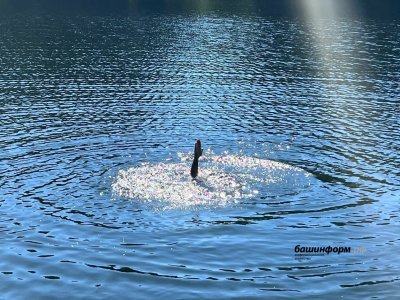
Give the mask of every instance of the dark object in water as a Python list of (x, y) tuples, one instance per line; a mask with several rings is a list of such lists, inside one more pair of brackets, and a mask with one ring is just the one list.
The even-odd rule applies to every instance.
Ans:
[(194, 157), (191, 169), (191, 175), (194, 179), (198, 174), (198, 162), (199, 158), (202, 154), (203, 150), (201, 147), (201, 141), (199, 140), (197, 140), (195, 144), (194, 153)]

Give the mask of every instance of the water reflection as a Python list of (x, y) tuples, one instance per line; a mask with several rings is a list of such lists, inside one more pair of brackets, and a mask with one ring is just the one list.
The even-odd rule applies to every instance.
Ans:
[[(246, 296), (250, 293), (257, 297), (327, 294), (339, 297), (344, 292), (359, 298), (377, 293), (397, 293), (398, 264), (393, 258), (398, 251), (400, 134), (399, 127), (399, 24), (339, 19), (311, 25), (300, 20), (267, 18), (261, 15), (154, 15), (142, 17), (85, 16), (61, 17), (1, 18), (0, 61), (1, 144), (0, 163), (0, 243), (5, 245), (0, 264), (2, 291), (7, 298), (15, 298), (20, 290), (40, 298), (58, 293), (91, 296), (97, 292), (119, 296), (135, 282), (141, 285), (133, 287), (140, 298), (186, 294), (188, 284), (199, 292), (187, 297), (219, 295), (226, 298)], [(312, 174), (310, 187), (299, 192), (280, 184), (275, 190), (267, 189), (259, 196), (222, 207), (159, 211), (139, 201), (113, 200), (111, 187), (119, 171), (144, 163), (177, 162), (177, 152), (190, 152), (194, 138), (203, 139), (217, 155), (269, 159), (303, 169)], [(292, 255), (295, 244), (341, 244), (369, 249), (366, 255), (317, 257), (305, 262), (296, 261)], [(219, 3), (204, 1), (197, 9), (216, 9)], [(250, 1), (241, 5), (255, 11), (259, 4)], [(74, 289), (61, 288), (57, 283), (74, 284)]]

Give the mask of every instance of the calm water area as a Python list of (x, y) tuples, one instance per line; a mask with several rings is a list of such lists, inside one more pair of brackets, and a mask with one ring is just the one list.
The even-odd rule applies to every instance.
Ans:
[[(193, 1), (199, 6), (182, 6), (171, 11), (147, 7), (141, 12), (132, 0), (126, 9), (88, 13), (87, 8), (81, 13), (34, 9), (30, 13), (1, 4), (8, 11), (0, 16), (0, 299), (111, 299), (212, 299), (314, 298), (395, 299), (400, 297), (400, 22), (392, 18), (384, 19), (336, 14), (321, 19), (307, 4), (289, 15), (266, 12), (251, 1), (238, 7), (211, 6), (210, 1)], [(181, 152), (191, 156), (195, 139), (201, 139), (207, 152), (272, 160), (298, 168), (310, 175), (306, 186), (284, 181), (270, 189), (265, 183), (254, 196), (222, 205), (164, 206), (162, 199), (157, 203), (116, 195), (112, 185), (119, 171), (146, 163), (177, 163)], [(351, 253), (298, 257), (297, 247), (352, 247)]]

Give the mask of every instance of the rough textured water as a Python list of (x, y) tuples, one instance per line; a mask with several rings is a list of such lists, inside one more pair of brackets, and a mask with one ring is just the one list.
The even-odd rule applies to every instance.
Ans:
[(120, 171), (112, 185), (114, 193), (119, 196), (136, 201), (153, 202), (159, 202), (162, 208), (191, 208), (207, 206), (211, 207), (224, 206), (237, 203), (241, 200), (248, 198), (258, 198), (266, 194), (277, 197), (281, 190), (291, 193), (302, 190), (311, 185), (310, 174), (301, 169), (290, 166), (282, 163), (243, 156), (236, 156), (230, 155), (218, 156), (208, 153), (200, 159), (200, 174), (193, 180), (190, 174), (190, 167), (186, 162), (189, 156), (181, 155), (183, 162), (171, 163), (145, 164)]
[[(265, 298), (269, 297), (380, 298), (399, 297), (400, 267), (398, 256), (400, 249), (400, 114), (400, 26), (398, 22), (346, 19), (310, 22), (300, 19), (271, 18), (254, 15), (156, 15), (142, 16), (26, 16), (22, 18), (0, 17), (0, 299), (91, 298)], [(245, 169), (251, 160), (269, 162), (290, 168), (284, 175), (298, 180), (277, 181), (283, 174), (271, 174), (268, 166), (249, 172), (227, 167), (223, 171), (228, 182), (238, 184), (250, 182), (255, 189), (229, 188), (219, 178), (194, 185), (186, 176), (181, 186), (169, 186), (169, 197), (161, 188), (162, 199), (158, 199), (160, 186), (144, 195), (134, 191), (132, 174), (150, 180), (149, 172), (178, 172), (189, 171), (194, 140), (201, 139), (209, 157), (247, 159)], [(296, 259), (295, 245), (308, 246), (342, 246), (364, 249), (363, 253), (344, 253)], [(205, 176), (217, 167), (206, 154), (203, 162)], [(192, 193), (200, 199), (195, 205), (184, 205)], [(121, 176), (125, 176), (125, 192), (118, 193)], [(204, 196), (204, 190), (218, 193)], [(166, 183), (175, 183), (167, 174)], [(236, 174), (254, 176), (246, 179)]]

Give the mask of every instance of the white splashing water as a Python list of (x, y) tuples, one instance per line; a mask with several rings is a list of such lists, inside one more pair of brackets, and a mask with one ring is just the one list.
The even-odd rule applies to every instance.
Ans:
[(261, 190), (274, 190), (288, 187), (309, 185), (307, 178), (310, 174), (299, 168), (275, 161), (268, 160), (245, 156), (227, 155), (213, 155), (209, 153), (200, 158), (199, 175), (194, 181), (190, 176), (191, 154), (178, 153), (182, 162), (174, 163), (166, 163), (162, 162), (155, 164), (147, 163), (119, 171), (112, 185), (113, 190), (116, 195), (138, 201), (148, 202), (159, 201), (169, 208), (181, 208), (197, 206), (223, 206), (236, 203), (242, 199), (258, 197)]

